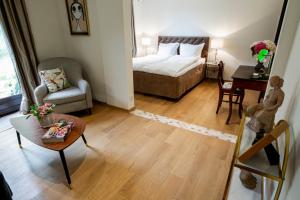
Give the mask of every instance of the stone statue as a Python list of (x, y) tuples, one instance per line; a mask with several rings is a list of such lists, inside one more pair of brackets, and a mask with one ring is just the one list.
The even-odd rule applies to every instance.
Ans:
[[(256, 143), (259, 139), (263, 138), (264, 134), (272, 131), (274, 123), (276, 113), (278, 109), (282, 104), (284, 99), (284, 92), (280, 89), (283, 85), (283, 80), (278, 76), (272, 76), (270, 79), (270, 85), (272, 88), (267, 95), (263, 102), (263, 103), (251, 106), (247, 110), (248, 114), (252, 119), (246, 124), (250, 129), (256, 132), (256, 138), (252, 144)], [(249, 172), (245, 170), (241, 170), (240, 177), (241, 182), (246, 188), (253, 189), (256, 187), (256, 183), (257, 181), (255, 177)], [(278, 164), (279, 160), (279, 155), (274, 147), (270, 143), (265, 149), (265, 151), (269, 160), (270, 164)]]
[(249, 128), (257, 133), (262, 131), (262, 129), (265, 133), (269, 133), (273, 128), (275, 117), (276, 112), (283, 102), (284, 98), (284, 93), (281, 88), (283, 85), (283, 79), (282, 79), (278, 76), (272, 76), (270, 80), (270, 85), (273, 89), (270, 90), (265, 99), (262, 103), (252, 106), (248, 107), (247, 111), (251, 119), (247, 124)]

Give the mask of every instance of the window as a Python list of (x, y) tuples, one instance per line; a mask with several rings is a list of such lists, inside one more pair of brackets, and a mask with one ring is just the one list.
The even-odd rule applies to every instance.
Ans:
[(15, 69), (13, 61), (11, 56), (9, 47), (6, 41), (6, 36), (3, 29), (0, 23), (0, 115), (2, 115), (18, 110), (19, 108), (20, 103), (21, 99), (21, 90), (18, 78)]

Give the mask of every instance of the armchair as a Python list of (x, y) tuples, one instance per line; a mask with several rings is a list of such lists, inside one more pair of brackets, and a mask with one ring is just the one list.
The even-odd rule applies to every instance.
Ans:
[(54, 111), (58, 113), (68, 113), (76, 111), (83, 110), (87, 109), (91, 115), (91, 108), (93, 107), (91, 90), (88, 82), (82, 78), (82, 72), (81, 65), (73, 59), (67, 58), (59, 57), (57, 58), (53, 58), (42, 61), (38, 66), (38, 71), (40, 71), (58, 68), (58, 67), (62, 68), (66, 74), (67, 78), (71, 85), (71, 87), (58, 91), (54, 93), (49, 93), (47, 87), (43, 82), (36, 88), (34, 92), (36, 102), (39, 106), (45, 103), (51, 103), (56, 104)]

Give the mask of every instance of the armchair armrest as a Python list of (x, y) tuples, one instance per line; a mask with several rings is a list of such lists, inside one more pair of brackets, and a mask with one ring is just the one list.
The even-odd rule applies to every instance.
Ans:
[(35, 88), (34, 92), (35, 100), (38, 105), (40, 105), (44, 104), (43, 100), (46, 95), (48, 94), (48, 90), (45, 84), (42, 84), (40, 85), (36, 88)]
[(93, 104), (92, 103), (92, 95), (89, 83), (85, 80), (83, 79), (79, 79), (81, 80), (78, 80), (77, 84), (80, 90), (85, 93), (86, 97), (87, 104), (88, 108), (92, 108)]

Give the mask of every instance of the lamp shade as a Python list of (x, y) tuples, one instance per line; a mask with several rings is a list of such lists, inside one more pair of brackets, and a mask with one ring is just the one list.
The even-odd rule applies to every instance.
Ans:
[(145, 46), (150, 46), (151, 44), (151, 38), (149, 37), (143, 37), (141, 40), (142, 45)]
[(211, 48), (216, 49), (224, 48), (223, 47), (223, 39), (212, 39), (211, 44)]

